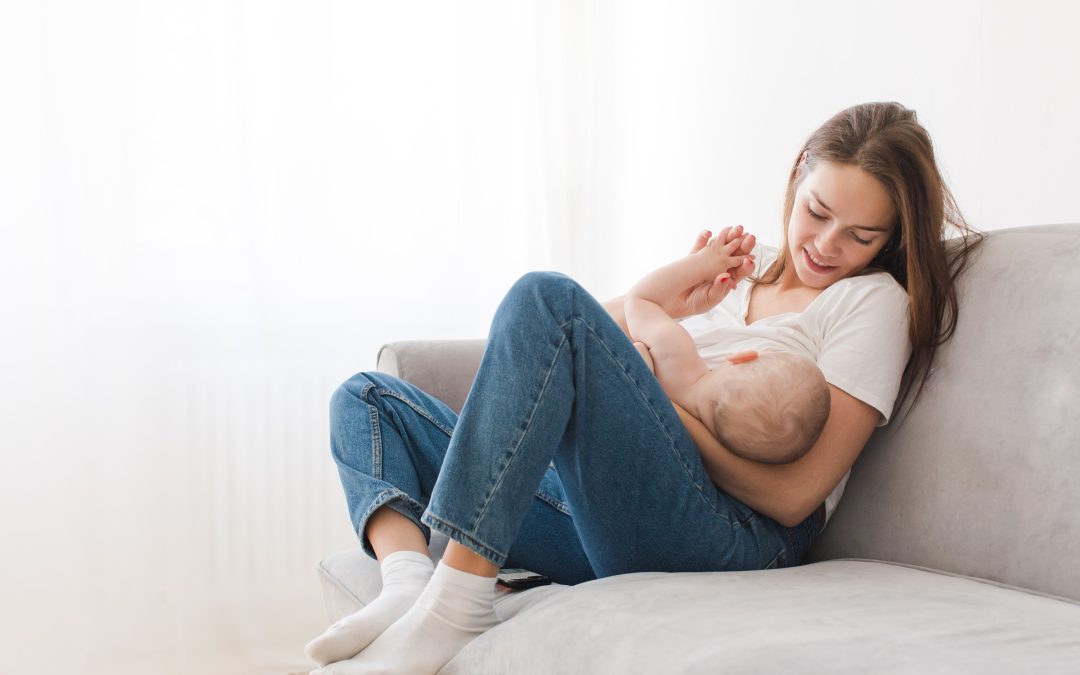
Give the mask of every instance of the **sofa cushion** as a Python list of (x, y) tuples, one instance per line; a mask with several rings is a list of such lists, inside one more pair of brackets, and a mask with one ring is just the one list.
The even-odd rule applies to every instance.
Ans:
[(842, 673), (1013, 672), (1080, 673), (1080, 604), (974, 580), (879, 561), (828, 561), (795, 568), (739, 573), (646, 573), (622, 575), (568, 587), (533, 604), (512, 621), (499, 625), (467, 646), (442, 672), (446, 675), (497, 673), (766, 673), (815, 672)]
[[(645, 573), (621, 575), (568, 587), (552, 585), (499, 597), (496, 610), (505, 621), (473, 642), (442, 670), (443, 675), (484, 674), (616, 673), (817, 672), (844, 673), (1007, 672), (1080, 673), (1080, 603), (979, 580), (891, 563), (865, 560), (835, 560), (786, 569), (722, 573)], [(377, 564), (356, 548), (330, 557), (320, 567), (327, 594), (351, 594), (352, 612), (379, 592)]]
[(960, 317), (954, 337), (940, 349), (930, 381), (907, 419), (878, 431), (853, 467), (843, 500), (810, 553), (810, 559), (871, 558), (914, 564), (998, 581), (1080, 600), (1080, 477), (1080, 359), (1077, 355), (1080, 317), (1076, 299), (1080, 298), (1080, 224), (998, 230), (990, 233), (960, 285)]
[[(934, 370), (919, 401), (908, 417), (877, 431), (855, 465), (842, 502), (808, 556), (810, 561), (844, 558), (871, 558), (919, 565), (1003, 582), (1080, 600), (1080, 576), (1073, 568), (1080, 556), (1080, 417), (1080, 363), (1075, 347), (1080, 330), (1080, 275), (1075, 268), (1080, 255), (1080, 224), (1064, 224), (991, 231), (960, 284), (961, 311), (955, 337), (939, 350)], [(459, 410), (482, 357), (485, 341), (396, 341), (381, 350), (378, 369), (406, 378)]]

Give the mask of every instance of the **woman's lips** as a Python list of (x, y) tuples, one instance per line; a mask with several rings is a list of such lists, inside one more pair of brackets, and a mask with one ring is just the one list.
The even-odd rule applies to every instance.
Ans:
[(836, 269), (836, 266), (822, 266), (816, 263), (811, 257), (808, 251), (804, 248), (802, 250), (805, 262), (811, 270), (820, 274), (827, 274)]

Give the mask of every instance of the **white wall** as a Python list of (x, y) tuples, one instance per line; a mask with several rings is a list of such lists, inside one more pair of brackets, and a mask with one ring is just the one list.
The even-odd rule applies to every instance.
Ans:
[(514, 277), (551, 259), (544, 231), (533, 224), (544, 185), (536, 167), (534, 12), (526, 3), (289, 2), (4, 0), (0, 5), (0, 314), (0, 439), (0, 673), (274, 673), (304, 667), (303, 644), (327, 626), (314, 566), (326, 554), (356, 544), (327, 442), (327, 407), (333, 388), (356, 371), (374, 368), (378, 345), (403, 337), (475, 334)]
[(326, 403), (334, 386), (355, 371), (372, 368), (378, 345), (402, 338), (483, 336), (502, 292), (521, 272), (542, 267), (572, 273), (602, 298), (620, 293), (642, 273), (686, 251), (696, 231), (740, 222), (775, 243), (786, 173), (802, 139), (834, 112), (858, 101), (892, 99), (915, 108), (936, 142), (943, 169), (972, 224), (985, 229), (1080, 220), (1073, 187), (1080, 184), (1080, 44), (1071, 37), (1080, 9), (1069, 2), (637, 2), (610, 0), (350, 2), (231, 1), (164, 2), (9, 0), (0, 5), (0, 362), (4, 386), (0, 393), (0, 671), (43, 673), (279, 673), (305, 665), (299, 649), (325, 623), (313, 568), (320, 555), (355, 543), (327, 448)]
[(1073, 195), (1080, 176), (1080, 44), (1073, 35), (1080, 21), (1080, 6), (1070, 2), (920, 1), (900, 3), (834, 2), (611, 2), (592, 3), (585, 15), (592, 97), (584, 103), (596, 163), (588, 187), (594, 266), (585, 271), (592, 291), (605, 296), (621, 292), (644, 270), (683, 252), (699, 229), (740, 223), (777, 244), (785, 180), (797, 149), (813, 129), (844, 107), (864, 101), (895, 100), (915, 109), (934, 140), (941, 167), (970, 223), (984, 230), (1044, 223), (1080, 222), (1080, 205)]

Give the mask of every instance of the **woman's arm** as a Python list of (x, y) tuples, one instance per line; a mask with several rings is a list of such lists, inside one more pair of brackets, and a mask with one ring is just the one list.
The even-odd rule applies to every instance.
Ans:
[(735, 456), (717, 442), (699, 420), (676, 405), (676, 410), (701, 453), (706, 471), (717, 487), (756, 510), (789, 527), (799, 524), (819, 507), (847, 472), (869, 439), (880, 417), (878, 410), (830, 384), (831, 398), (830, 415), (817, 442), (803, 457), (791, 463), (774, 465), (760, 463)]

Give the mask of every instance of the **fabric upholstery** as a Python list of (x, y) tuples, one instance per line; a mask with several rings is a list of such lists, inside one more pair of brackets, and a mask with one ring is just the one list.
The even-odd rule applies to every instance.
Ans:
[(829, 561), (800, 567), (743, 573), (645, 573), (615, 576), (570, 587), (537, 601), (527, 610), (475, 640), (441, 671), (445, 675), (484, 673), (546, 674), (555, 673), (760, 673), (825, 672), (834, 674), (958, 672), (971, 673), (1075, 673), (1080, 662), (1080, 605), (967, 579), (874, 561)]
[(812, 561), (843, 557), (872, 558), (914, 564), (1003, 582), (1080, 600), (1080, 373), (1080, 224), (999, 230), (990, 234), (961, 286), (961, 312), (956, 333), (939, 351), (933, 373), (919, 401), (903, 424), (891, 424), (876, 434), (855, 465), (842, 502), (811, 553)]
[(401, 341), (384, 345), (380, 350), (377, 361), (377, 370), (394, 375), (408, 381), (443, 401), (456, 412), (460, 412), (479, 366), (486, 341), (482, 339), (468, 340)]
[[(1076, 349), (1080, 336), (1080, 224), (998, 230), (989, 236), (961, 285), (961, 314), (954, 338), (939, 350), (934, 370), (917, 405), (875, 434), (855, 465), (843, 500), (803, 567), (753, 572), (686, 574), (647, 573), (615, 576), (571, 587), (549, 586), (499, 597), (497, 611), (505, 621), (467, 646), (442, 673), (681, 673), (810, 671), (836, 673), (1013, 672), (1080, 673), (1080, 473), (1080, 362)], [(483, 352), (484, 341), (393, 342), (381, 350), (378, 369), (406, 378), (460, 411)], [(358, 548), (328, 556), (319, 567), (331, 622), (354, 610), (378, 593), (378, 566)], [(447, 542), (437, 534), (431, 542), (436, 559)]]
[[(990, 233), (960, 285), (961, 314), (954, 337), (938, 351), (933, 374), (910, 414), (877, 431), (855, 465), (842, 502), (810, 554), (810, 561), (852, 557), (897, 561), (994, 580), (1080, 600), (1080, 575), (1075, 570), (1080, 554), (1080, 360), (1075, 347), (1080, 341), (1080, 224), (1005, 229)], [(392, 342), (381, 351), (379, 369), (408, 379), (459, 410), (483, 353), (483, 341)]]
[[(1016, 672), (1075, 673), (1080, 665), (1080, 604), (975, 579), (877, 561), (837, 560), (778, 570), (723, 573), (644, 573), (615, 576), (574, 586), (548, 586), (500, 597), (495, 610), (504, 621), (469, 645), (440, 672), (444, 675), (587, 673), (593, 674), (754, 672), (759, 673), (822, 672), (837, 673)], [(378, 573), (374, 562), (358, 549), (332, 555), (322, 566), (324, 585), (334, 584), (337, 592), (353, 583), (366, 601), (378, 593)], [(371, 570), (363, 574), (364, 561), (370, 562)]]

